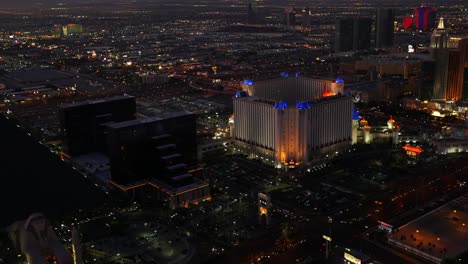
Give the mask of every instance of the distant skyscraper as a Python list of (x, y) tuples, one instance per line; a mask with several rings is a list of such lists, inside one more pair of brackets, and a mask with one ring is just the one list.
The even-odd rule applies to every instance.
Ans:
[(310, 7), (305, 7), (307, 8), (302, 9), (301, 13), (302, 17), (302, 26), (305, 27), (309, 27), (311, 24), (311, 12), (309, 8)]
[(257, 5), (257, 1), (255, 0), (248, 0), (247, 5), (247, 13), (248, 19), (247, 17), (248, 24), (257, 24), (258, 22), (258, 16)]
[(376, 48), (382, 48), (389, 47), (393, 46), (394, 32), (394, 11), (391, 9), (380, 9), (380, 7), (377, 11), (376, 20)]
[(336, 33), (335, 50), (338, 52), (343, 52), (357, 50), (366, 50), (370, 48), (371, 31), (372, 25), (372, 20), (369, 18), (346, 18), (338, 21), (336, 25)]
[(336, 27), (336, 31), (335, 50), (336, 52), (351, 51), (353, 50), (353, 38), (354, 32), (353, 30), (354, 26), (353, 19), (351, 18), (345, 18), (347, 19), (342, 19), (337, 22)]
[(459, 48), (462, 52), (462, 54), (461, 54), (463, 58), (464, 63), (464, 67), (468, 67), (468, 37), (464, 37), (459, 43)]
[(466, 74), (466, 68), (468, 68), (468, 38), (452, 38), (452, 40), (457, 42), (456, 48), (449, 49), (449, 57), (447, 79), (447, 90), (446, 99), (448, 100), (457, 101), (462, 99), (466, 99), (467, 95), (468, 95), (465, 91), (464, 84), (467, 77)]
[(296, 25), (296, 13), (295, 9), (291, 7), (287, 7), (285, 10), (285, 24), (288, 26), (292, 26)]
[(462, 60), (464, 61), (464, 70), (463, 74), (462, 91), (462, 99), (467, 100), (468, 100), (468, 37), (466, 37), (461, 40), (459, 44), (459, 48), (461, 53)]
[(446, 100), (457, 101), (462, 99), (463, 89), (464, 62), (462, 56), (462, 51), (459, 49), (450, 49), (449, 51), (448, 58), (447, 81)]
[(354, 28), (353, 49), (356, 50), (366, 50), (370, 48), (371, 39), (372, 19), (370, 18), (358, 18), (354, 20)]
[(441, 18), (438, 27), (434, 31), (431, 38), (431, 46), (434, 62), (435, 60), (435, 74), (434, 81), (433, 100), (446, 100), (447, 85), (448, 75), (449, 53), (449, 38), (448, 33), (444, 26), (443, 18)]
[(426, 6), (422, 5), (422, 6), (415, 8), (414, 9), (415, 20), (415, 25), (416, 29), (421, 30), (428, 30), (432, 29), (435, 25), (435, 23), (436, 9)]

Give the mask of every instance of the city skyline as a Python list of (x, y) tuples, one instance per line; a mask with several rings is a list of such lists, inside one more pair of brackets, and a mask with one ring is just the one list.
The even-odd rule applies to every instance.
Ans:
[[(177, 1), (169, 0), (19, 0), (13, 1), (7, 0), (0, 3), (0, 8), (11, 7), (28, 9), (33, 8), (47, 7), (52, 5), (75, 4), (90, 4), (97, 3), (95, 4), (110, 3), (178, 3), (196, 3), (199, 1), (193, 0), (175, 0)], [(373, 4), (380, 7), (382, 4), (390, 6), (394, 6), (396, 2), (388, 0), (368, 0), (364, 1), (360, 0), (359, 2), (363, 2)], [(261, 4), (267, 4), (294, 5), (286, 0), (263, 0)], [(337, 1), (322, 1), (332, 5), (339, 5), (349, 3), (349, 1), (339, 0)], [(315, 6), (318, 4), (309, 3), (305, 0), (303, 1), (295, 1), (295, 5), (306, 5)], [(419, 3), (419, 4), (423, 4), (435, 6), (439, 4), (438, 0), (431, 1), (426, 1)], [(398, 4), (418, 4), (408, 0), (400, 0)], [(228, 2), (236, 3), (242, 6), (242, 1), (233, 0)], [(461, 3), (461, 0), (449, 0), (449, 2), (457, 3)], [(214, 3), (206, 2), (210, 5)], [(220, 1), (212, 1), (216, 3)]]
[(21, 0), (0, 2), (0, 165), (3, 189), (0, 195), (0, 264), (107, 264), (116, 263), (139, 264), (163, 263), (182, 264), (240, 264), (329, 263), (333, 264), (468, 263), (468, 109), (468, 10), (462, 0), (433, 1), (422, 3), (406, 0), (293, 1), (285, 0), (140, 0), (34, 1)]

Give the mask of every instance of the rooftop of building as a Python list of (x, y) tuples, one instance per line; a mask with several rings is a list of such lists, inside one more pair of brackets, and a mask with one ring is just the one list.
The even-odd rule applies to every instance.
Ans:
[[(397, 229), (397, 231), (391, 234), (390, 238), (411, 247), (417, 248), (436, 257), (441, 258), (447, 257), (452, 258), (462, 253), (468, 249), (468, 240), (464, 238), (468, 235), (468, 229), (465, 224), (468, 224), (468, 193), (428, 213)], [(448, 250), (445, 253), (440, 251), (444, 249)]]
[(127, 95), (123, 95), (119, 96), (116, 96), (98, 99), (85, 101), (78, 102), (74, 103), (60, 105), (62, 109), (71, 108), (87, 105), (93, 105), (108, 102), (118, 101), (121, 100), (134, 98), (133, 96)]
[(116, 123), (107, 123), (106, 126), (107, 127), (111, 129), (119, 129), (138, 126), (155, 122), (163, 120), (189, 115), (193, 115), (193, 113), (186, 111), (180, 111), (178, 112), (167, 113), (157, 116), (155, 116), (142, 118), (130, 120)]
[(297, 102), (304, 102), (308, 101), (313, 102), (322, 98), (331, 98), (338, 95), (341, 92), (344, 85), (344, 80), (340, 77), (336, 79), (318, 79), (301, 76), (301, 73), (297, 72), (292, 74), (285, 72), (281, 72), (281, 78), (277, 78), (257, 81), (249, 80), (244, 80), (243, 85), (243, 91), (237, 92), (235, 98), (244, 98), (248, 94), (253, 97), (247, 100), (276, 105), (274, 104), (278, 102), (286, 102), (289, 104), (293, 104)]
[[(277, 101), (260, 97), (254, 96), (247, 96), (243, 97), (239, 97), (235, 99), (242, 100), (251, 101), (251, 102), (267, 104), (272, 106), (278, 109), (283, 109), (287, 108), (290, 104), (288, 102), (284, 101)], [(346, 95), (339, 94), (335, 95), (331, 95), (320, 98), (314, 99), (313, 100), (297, 101), (296, 102), (295, 106), (301, 109), (310, 107), (311, 105), (334, 100), (339, 99), (346, 97), (349, 97)]]
[(129, 190), (145, 186), (149, 186), (160, 189), (162, 191), (170, 195), (175, 195), (197, 189), (207, 187), (210, 185), (208, 183), (195, 177), (194, 178), (192, 174), (189, 173), (170, 178), (165, 177), (161, 178), (154, 178), (146, 179), (126, 184), (119, 184), (111, 181), (111, 184), (123, 190)]

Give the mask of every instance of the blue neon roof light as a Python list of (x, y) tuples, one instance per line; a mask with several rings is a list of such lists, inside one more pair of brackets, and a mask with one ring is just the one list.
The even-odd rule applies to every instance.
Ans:
[(274, 107), (276, 109), (283, 110), (287, 108), (287, 102), (275, 102)]
[(297, 77), (301, 76), (301, 72), (295, 72), (295, 76)]
[(296, 105), (300, 111), (301, 110), (310, 109), (311, 105), (310, 106), (310, 102), (297, 102)]
[(344, 82), (343, 78), (339, 77), (338, 77), (335, 82), (338, 83), (344, 83)]
[(248, 94), (244, 91), (237, 91), (235, 95), (236, 98), (246, 97), (247, 95)]
[(253, 83), (253, 80), (244, 80), (243, 83), (245, 85), (253, 85), (254, 81)]
[(287, 72), (281, 72), (280, 76), (281, 74), (281, 77), (289, 77), (289, 73)]

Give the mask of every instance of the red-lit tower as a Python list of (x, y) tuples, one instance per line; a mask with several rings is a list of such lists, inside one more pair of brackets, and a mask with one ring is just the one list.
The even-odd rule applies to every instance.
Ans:
[(435, 21), (436, 9), (423, 5), (422, 6), (415, 8), (414, 9), (415, 18), (414, 20), (416, 29), (419, 30), (427, 30), (433, 28), (435, 25)]

